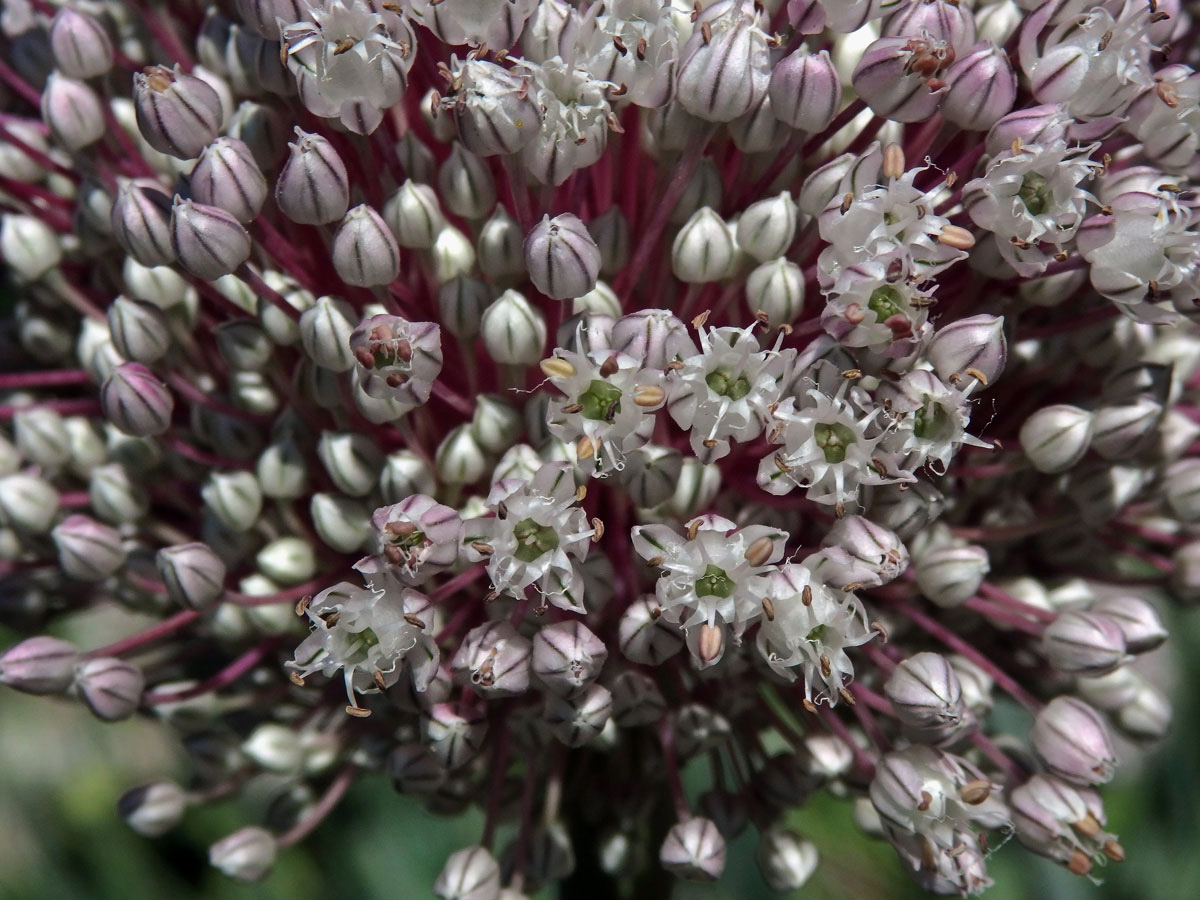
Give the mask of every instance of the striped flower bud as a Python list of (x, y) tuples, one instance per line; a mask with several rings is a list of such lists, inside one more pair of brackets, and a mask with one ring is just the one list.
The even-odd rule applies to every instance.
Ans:
[(247, 827), (234, 832), (211, 846), (209, 850), (209, 860), (210, 864), (235, 880), (248, 883), (259, 881), (269, 873), (274, 864), (277, 851), (276, 841), (271, 833), (260, 827)]
[(708, 18), (696, 28), (681, 53), (676, 77), (675, 98), (689, 113), (710, 122), (729, 122), (749, 112), (767, 90), (771, 70), (767, 34), (758, 27), (753, 18), (736, 7), (729, 7), (721, 14)]
[(1047, 626), (1042, 635), (1042, 648), (1051, 664), (1059, 671), (1090, 676), (1103, 675), (1124, 664), (1129, 659), (1124, 634), (1117, 623), (1103, 614), (1072, 609), (1063, 612)]
[(534, 637), (532, 649), (532, 668), (543, 686), (552, 693), (568, 696), (575, 694), (597, 677), (608, 655), (604, 642), (578, 620), (571, 620), (542, 627)]
[(536, 91), (531, 88), (528, 78), (488, 61), (468, 59), (451, 70), (455, 90), (446, 101), (452, 111), (460, 140), (467, 149), (479, 156), (515, 153), (536, 137), (542, 122), (542, 112), (535, 100)]
[(29, 694), (57, 694), (65, 692), (71, 683), (80, 655), (76, 647), (67, 641), (47, 636), (34, 636), (11, 647), (0, 656), (0, 683)]
[(77, 152), (100, 140), (106, 134), (107, 124), (100, 98), (92, 88), (82, 81), (69, 77), (57, 72), (50, 72), (41, 96), (41, 114), (54, 140), (73, 152)]
[(683, 879), (693, 881), (713, 881), (720, 877), (725, 867), (726, 842), (711, 819), (695, 817), (677, 823), (671, 827), (659, 850), (659, 859), (662, 866), (670, 872)]
[(70, 577), (84, 581), (101, 581), (116, 572), (125, 562), (126, 554), (119, 533), (114, 529), (98, 522), (85, 515), (75, 514), (66, 518), (52, 530), (51, 535), (57, 549), (60, 568)]
[(1050, 772), (1074, 784), (1085, 785), (1101, 784), (1111, 780), (1117, 762), (1108, 729), (1101, 715), (1089, 705), (1072, 696), (1065, 695), (1054, 698), (1038, 712), (1030, 736), (1034, 751)]
[(455, 142), (448, 157), (441, 165), (438, 172), (439, 192), (448, 211), (468, 219), (481, 219), (491, 211), (496, 201), (496, 191), (494, 182), (489, 170), (480, 157), (466, 150), (461, 143)]
[(550, 298), (562, 300), (582, 296), (595, 287), (599, 272), (601, 258), (599, 249), (586, 227), (575, 215), (567, 213), (551, 218), (547, 214), (528, 234), (524, 243), (524, 254), (526, 267), (536, 288)]
[(72, 7), (59, 8), (55, 15), (49, 31), (50, 48), (57, 68), (69, 77), (84, 80), (104, 75), (112, 68), (114, 59), (113, 45), (104, 27), (96, 18)]
[(428, 249), (432, 247), (438, 235), (446, 225), (435, 189), (427, 185), (408, 179), (392, 194), (383, 207), (383, 216), (400, 246), (415, 249)]
[(1093, 414), (1069, 404), (1056, 404), (1040, 409), (1027, 418), (1020, 429), (1019, 436), (1021, 447), (1032, 465), (1039, 471), (1050, 474), (1066, 471), (1074, 466), (1082, 457), (1087, 450), (1092, 436), (1094, 420)]
[(137, 666), (119, 659), (106, 657), (97, 657), (83, 662), (76, 670), (73, 683), (74, 689), (96, 717), (105, 722), (117, 721), (131, 717), (140, 704), (144, 687), (144, 676)]
[(161, 309), (151, 303), (119, 296), (108, 306), (107, 317), (110, 331), (114, 345), (123, 357), (131, 361), (149, 365), (162, 358), (170, 348), (172, 340), (167, 321)]
[(117, 806), (119, 815), (137, 833), (145, 837), (158, 837), (168, 832), (180, 823), (188, 805), (188, 794), (173, 781), (159, 781), (132, 789), (119, 798)]
[(433, 886), (433, 895), (441, 900), (500, 900), (501, 874), (499, 865), (486, 848), (477, 845), (456, 852), (448, 858)]
[(296, 223), (314, 225), (332, 223), (344, 217), (349, 206), (349, 177), (343, 161), (330, 141), (321, 135), (306, 133), (298, 127), (294, 130), (298, 140), (289, 144), (290, 154), (275, 183), (275, 200), (283, 214)]
[(177, 197), (172, 207), (171, 226), (171, 241), (179, 265), (189, 273), (201, 279), (211, 281), (232, 273), (249, 258), (251, 247), (250, 237), (234, 215), (218, 207), (181, 199)]
[(831, 124), (841, 104), (842, 96), (841, 82), (827, 50), (822, 50), (815, 55), (800, 48), (778, 62), (772, 70), (769, 85), (769, 96), (773, 113), (779, 120), (796, 129), (812, 134), (822, 131)]
[(339, 277), (348, 284), (360, 287), (373, 287), (385, 285), (398, 278), (400, 266), (399, 245), (379, 213), (366, 204), (359, 204), (347, 213), (334, 237), (332, 247), (332, 260)]
[(223, 112), (220, 98), (216, 90), (202, 79), (185, 73), (178, 64), (172, 70), (162, 66), (150, 66), (133, 77), (135, 111), (138, 127), (146, 141), (157, 151), (182, 159), (194, 159), (216, 137), (221, 126)]
[(507, 290), (484, 311), (481, 323), (482, 338), (488, 353), (497, 362), (507, 364), (532, 365), (542, 357), (547, 335), (547, 326), (541, 313), (530, 305), (527, 299), (517, 291)]
[(227, 137), (219, 137), (202, 152), (189, 177), (189, 185), (192, 199), (204, 204), (221, 208), (232, 215), (243, 224), (253, 221), (261, 210), (268, 191), (267, 183), (248, 146), (241, 141)]
[(206, 544), (199, 541), (165, 547), (156, 552), (155, 563), (159, 574), (172, 600), (187, 609), (207, 609), (223, 594), (226, 566), (219, 556)]
[(855, 92), (862, 97), (877, 116), (902, 123), (926, 121), (936, 113), (939, 102), (938, 92), (944, 85), (935, 78), (953, 58), (953, 51), (942, 42), (900, 37), (885, 37), (875, 41), (866, 49), (854, 70), (852, 80)]
[(568, 747), (575, 748), (584, 746), (596, 740), (604, 730), (612, 715), (613, 699), (609, 690), (602, 685), (591, 683), (569, 697), (550, 694), (547, 698), (545, 716), (553, 736)]
[(165, 266), (175, 262), (175, 251), (171, 242), (172, 200), (154, 181), (123, 182), (119, 187), (111, 210), (111, 224), (113, 236), (125, 251), (138, 263), (146, 267)]
[(736, 257), (737, 249), (731, 230), (714, 210), (706, 206), (698, 210), (679, 231), (672, 246), (672, 270), (677, 278), (686, 283), (699, 284), (721, 280), (729, 274)]
[(120, 432), (137, 437), (146, 437), (161, 434), (170, 427), (174, 406), (172, 395), (165, 385), (157, 379), (151, 371), (141, 364), (132, 362), (119, 365), (102, 385), (100, 394), (101, 404), (105, 416)]
[(945, 78), (947, 89), (942, 101), (942, 115), (950, 122), (966, 130), (975, 131), (988, 130), (1013, 108), (1016, 98), (1017, 86), (1016, 77), (1007, 54), (993, 44), (985, 44), (955, 62), (947, 71)]

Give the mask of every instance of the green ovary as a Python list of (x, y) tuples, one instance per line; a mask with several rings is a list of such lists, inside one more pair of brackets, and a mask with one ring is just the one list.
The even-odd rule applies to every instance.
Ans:
[(607, 422), (611, 423), (620, 407), (621, 390), (601, 380), (593, 380), (585, 391), (579, 395), (577, 402), (582, 408), (581, 413), (585, 418)]
[(1052, 194), (1049, 188), (1047, 180), (1041, 175), (1031, 172), (1024, 176), (1021, 187), (1018, 191), (1018, 196), (1021, 200), (1030, 214), (1037, 216), (1043, 214), (1050, 206), (1052, 202)]
[(734, 585), (723, 569), (710, 564), (706, 567), (705, 574), (695, 582), (695, 589), (697, 596), (714, 596), (720, 598), (727, 598), (733, 593)]
[(557, 549), (559, 545), (558, 533), (551, 527), (542, 525), (530, 518), (525, 518), (514, 527), (514, 535), (517, 541), (517, 547), (513, 555), (518, 559), (525, 562), (534, 562), (547, 552)]
[(839, 422), (818, 424), (814, 429), (816, 442), (823, 452), (827, 462), (833, 464), (844, 462), (848, 446), (856, 442), (855, 432), (849, 427)]
[(869, 309), (876, 313), (877, 321), (881, 323), (896, 315), (904, 315), (903, 308), (903, 296), (896, 288), (886, 285), (876, 289), (871, 295), (868, 302)]
[(822, 624), (814, 627), (806, 636), (806, 640), (813, 643), (823, 643), (829, 632), (829, 626)]
[(941, 404), (931, 403), (918, 409), (914, 414), (913, 431), (917, 437), (927, 440), (936, 440), (946, 433), (951, 424), (949, 415)]
[(715, 393), (722, 396), (726, 396), (735, 401), (739, 400), (751, 392), (751, 384), (743, 373), (735, 376), (724, 370), (715, 370), (707, 375), (705, 380), (709, 388)]

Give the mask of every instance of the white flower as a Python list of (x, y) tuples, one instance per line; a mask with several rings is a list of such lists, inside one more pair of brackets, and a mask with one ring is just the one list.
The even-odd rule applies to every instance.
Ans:
[(779, 674), (793, 681), (797, 676), (797, 669), (803, 675), (806, 698), (811, 702), (825, 702), (831, 706), (836, 705), (840, 691), (853, 677), (854, 667), (845, 649), (866, 643), (873, 637), (863, 605), (854, 594), (835, 590), (817, 579), (807, 564), (786, 564), (767, 578), (768, 611), (760, 625), (757, 637), (757, 647), (764, 660)]
[[(762, 525), (752, 525), (739, 529), (734, 522), (713, 514), (689, 521), (685, 537), (666, 525), (636, 525), (631, 532), (634, 550), (646, 560), (664, 571), (656, 585), (656, 597), (666, 619), (683, 627), (690, 650), (703, 666), (715, 664), (724, 652), (729, 637), (738, 642), (748, 625), (762, 614), (762, 599), (767, 593), (767, 575), (782, 556), (788, 533)], [(707, 629), (717, 629), (716, 637)]]
[(597, 78), (626, 88), (620, 96), (621, 101), (648, 108), (659, 107), (670, 98), (678, 41), (669, 6), (645, 0), (611, 0), (593, 7), (583, 21), (578, 46), (583, 66)]
[(1061, 138), (1047, 144), (1015, 145), (991, 160), (985, 173), (964, 186), (963, 203), (973, 222), (993, 233), (1001, 256), (1023, 277), (1035, 277), (1045, 270), (1053, 254), (1060, 253), (1073, 238), (1083, 219), (1087, 203), (1095, 198), (1079, 185), (1102, 167), (1088, 158), (1099, 144), (1071, 147)]
[(412, 407), (428, 402), (433, 383), (442, 369), (443, 359), (439, 326), (430, 322), (411, 322), (398, 316), (376, 315), (365, 320), (352, 332), (349, 342), (359, 367), (360, 385), (369, 396), (379, 399), (394, 399)]
[(782, 331), (774, 349), (762, 350), (752, 328), (725, 327), (699, 331), (701, 352), (683, 361), (681, 368), (671, 370), (668, 379), (667, 410), (679, 427), (689, 430), (692, 450), (706, 464), (728, 455), (731, 441), (748, 442), (760, 435), (769, 416), (768, 408), (779, 399), (781, 382), (789, 373), (795, 350), (780, 351)]
[(384, 111), (401, 101), (415, 53), (415, 38), (404, 19), (397, 15), (383, 16), (374, 12), (365, 0), (334, 0), (329, 5), (311, 9), (312, 22), (281, 23), (281, 38), (287, 65), (295, 78), (301, 101), (310, 112), (322, 118), (339, 118), (347, 129), (360, 134), (371, 134), (381, 123)]
[(374, 510), (371, 521), (380, 548), (378, 556), (365, 558), (356, 565), (357, 570), (364, 573), (390, 572), (407, 584), (418, 585), (427, 581), (433, 575), (454, 564), (457, 558), (463, 527), (459, 514), (424, 494), (414, 494), (395, 504)]
[(641, 367), (633, 357), (606, 349), (583, 354), (560, 348), (541, 365), (550, 382), (566, 396), (551, 400), (547, 410), (547, 421), (550, 433), (561, 440), (575, 444), (577, 457), (582, 466), (592, 468), (594, 476), (602, 476), (624, 468), (626, 454), (646, 444), (655, 427), (653, 412), (665, 402), (666, 394), (660, 385), (662, 373)]
[(486, 560), (488, 573), (495, 591), (519, 598), (525, 598), (527, 588), (534, 587), (542, 600), (563, 609), (583, 612), (584, 577), (578, 564), (587, 554), (595, 529), (589, 527), (584, 510), (577, 505), (579, 499), (569, 464), (547, 462), (530, 480), (506, 479), (493, 485), (486, 504), (496, 515), (469, 520), (464, 527), (464, 540), (467, 556), (475, 561)]
[(935, 301), (929, 292), (896, 274), (904, 268), (903, 260), (894, 254), (889, 257), (861, 262), (846, 267), (838, 273), (838, 288), (826, 291), (827, 302), (820, 321), (826, 332), (846, 347), (868, 347), (888, 357), (905, 356), (913, 352), (917, 338), (928, 318), (928, 309)]
[(968, 397), (979, 384), (974, 378), (967, 379), (963, 389), (948, 386), (928, 369), (914, 369), (901, 378), (898, 383), (881, 385), (879, 396), (889, 404), (889, 413), (897, 427), (888, 431), (882, 443), (884, 450), (901, 458), (904, 470), (911, 472), (925, 464), (936, 462), (935, 472), (942, 474), (963, 443), (987, 449), (991, 445), (966, 433), (969, 424), (971, 404)]
[(371, 693), (394, 685), (399, 679), (403, 664), (408, 662), (416, 689), (423, 692), (436, 672), (440, 656), (433, 634), (433, 611), (427, 596), (415, 590), (402, 587), (387, 574), (370, 576), (368, 587), (360, 588), (342, 581), (316, 595), (304, 611), (314, 630), (297, 648), (293, 660), (286, 664), (301, 680), (317, 671), (329, 677), (341, 668), (350, 705), (357, 708), (354, 694)]
[(555, 57), (540, 64), (515, 59), (516, 66), (527, 70), (532, 81), (530, 94), (542, 109), (544, 116), (538, 135), (521, 150), (521, 159), (529, 173), (544, 184), (560, 185), (576, 170), (585, 168), (598, 160), (606, 148), (611, 112), (607, 92), (616, 85), (595, 77), (587, 68)]

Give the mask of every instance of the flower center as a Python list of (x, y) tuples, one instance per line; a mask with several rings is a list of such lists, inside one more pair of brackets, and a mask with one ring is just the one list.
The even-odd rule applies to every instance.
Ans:
[(871, 295), (868, 302), (868, 307), (876, 314), (878, 323), (885, 322), (892, 317), (898, 315), (903, 316), (903, 297), (897, 289), (887, 284), (876, 289)]
[(813, 643), (823, 643), (829, 632), (829, 626), (823, 624), (819, 624), (812, 629), (806, 636), (807, 641)]
[(839, 422), (817, 424), (814, 430), (815, 438), (818, 445), (823, 451), (827, 463), (840, 463), (845, 460), (847, 447), (855, 442), (856, 438), (853, 430), (846, 425)]
[(917, 410), (914, 414), (913, 432), (917, 437), (928, 440), (937, 440), (945, 435), (950, 425), (950, 418), (944, 407), (938, 403), (929, 403)]
[(706, 567), (705, 574), (695, 582), (695, 590), (698, 597), (713, 596), (720, 598), (728, 598), (733, 592), (735, 586), (724, 570), (714, 565), (710, 564)]
[(532, 563), (546, 553), (558, 548), (559, 544), (558, 534), (552, 527), (544, 526), (530, 518), (526, 518), (518, 523), (514, 528), (514, 535), (518, 544), (513, 556), (522, 561)]
[(735, 376), (726, 370), (718, 369), (708, 374), (705, 379), (708, 386), (715, 394), (728, 397), (736, 402), (751, 392), (751, 385), (744, 373)]
[(585, 391), (579, 395), (577, 402), (582, 408), (581, 413), (585, 418), (612, 423), (620, 408), (621, 390), (601, 380), (593, 380)]
[(1052, 203), (1052, 196), (1047, 181), (1043, 176), (1031, 172), (1024, 176), (1021, 187), (1018, 192), (1018, 196), (1021, 200), (1031, 215), (1043, 215)]

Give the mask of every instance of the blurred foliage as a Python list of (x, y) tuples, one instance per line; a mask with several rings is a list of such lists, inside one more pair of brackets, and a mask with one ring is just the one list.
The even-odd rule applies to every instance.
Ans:
[[(192, 812), (178, 831), (158, 840), (141, 839), (122, 824), (115, 813), (116, 800), (126, 788), (163, 776), (183, 777), (181, 752), (164, 730), (149, 720), (102, 726), (77, 707), (3, 691), (0, 700), (0, 900), (344, 900), (426, 897), (447, 852), (478, 839), (480, 818), (436, 819), (392, 792), (381, 775), (364, 778), (325, 824), (300, 848), (283, 852), (275, 872), (262, 884), (248, 887), (231, 882), (206, 865), (206, 845), (247, 822), (245, 810), (228, 803)], [(1128, 861), (1099, 871), (1105, 880), (1098, 887), (1028, 853), (1012, 841), (995, 852), (989, 866), (996, 883), (987, 900), (1175, 900), (1200, 897), (1200, 623), (1194, 614), (1175, 618), (1176, 725), (1167, 742), (1147, 752), (1127, 747), (1121, 779), (1104, 791), (1110, 826), (1126, 847)], [(919, 897), (886, 843), (865, 840), (853, 825), (849, 803), (822, 794), (793, 816), (791, 825), (816, 843), (823, 859), (816, 875), (796, 896), (808, 900), (902, 900)], [(732, 845), (726, 877), (717, 885), (684, 885), (675, 895), (686, 900), (749, 900), (777, 896), (767, 890), (753, 863), (755, 839), (750, 831)]]

